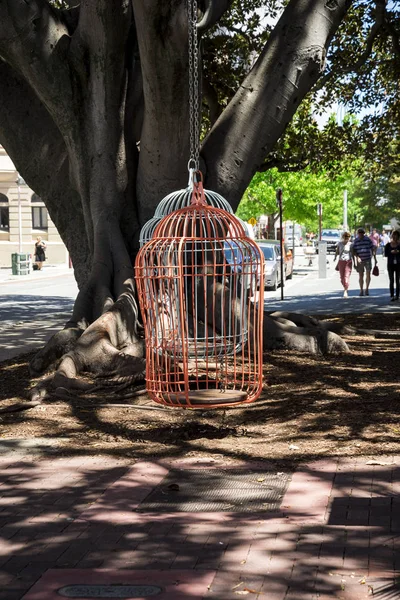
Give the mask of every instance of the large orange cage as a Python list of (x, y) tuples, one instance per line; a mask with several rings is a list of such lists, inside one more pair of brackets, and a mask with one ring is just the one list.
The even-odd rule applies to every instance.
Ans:
[(243, 226), (237, 218), (224, 210), (206, 204), (202, 183), (194, 183), (192, 204), (163, 218), (157, 226), (152, 239), (141, 248), (136, 259), (135, 271), (139, 300), (145, 328), (146, 346), (146, 377), (148, 394), (157, 402), (173, 407), (210, 408), (230, 406), (254, 401), (260, 394), (262, 387), (262, 350), (264, 274), (263, 255), (257, 244), (246, 235)]

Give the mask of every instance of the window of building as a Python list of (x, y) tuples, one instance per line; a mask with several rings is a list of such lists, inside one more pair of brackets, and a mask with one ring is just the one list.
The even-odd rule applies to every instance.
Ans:
[(32, 207), (32, 229), (47, 230), (48, 228), (48, 218), (47, 211), (45, 207)]
[(33, 193), (31, 197), (31, 202), (42, 202), (42, 200), (40, 196), (38, 194), (34, 193)]
[(8, 207), (0, 206), (0, 231), (9, 231), (9, 209)]
[(9, 209), (7, 205), (6, 207), (6, 203), (8, 206), (8, 198), (5, 194), (1, 193), (0, 194), (0, 231), (9, 231)]

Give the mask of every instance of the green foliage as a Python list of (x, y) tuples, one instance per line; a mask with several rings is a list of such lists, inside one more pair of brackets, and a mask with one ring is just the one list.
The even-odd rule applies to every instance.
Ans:
[(363, 155), (363, 145), (360, 138), (359, 122), (354, 116), (348, 115), (339, 124), (336, 115), (332, 115), (322, 129), (317, 121), (311, 98), (307, 98), (299, 108), (292, 121), (287, 128), (285, 135), (279, 140), (274, 150), (267, 158), (263, 167), (264, 169), (276, 166), (280, 171), (296, 171), (307, 168), (311, 171), (318, 173), (323, 168), (334, 176), (344, 168), (348, 168), (353, 161)]
[(361, 224), (368, 223), (379, 229), (393, 218), (400, 220), (400, 177), (393, 176), (382, 175), (375, 179), (366, 180), (360, 183), (357, 193), (360, 198), (360, 213), (362, 216)]
[[(383, 170), (399, 173), (400, 107), (399, 83), (400, 77), (400, 2), (379, 0), (355, 0), (329, 47), (325, 72), (315, 88), (303, 103), (272, 154), (266, 157), (263, 170), (275, 166), (282, 170), (299, 170), (308, 167), (316, 172), (323, 168), (333, 173), (341, 169), (344, 158), (354, 162), (362, 156), (371, 162), (371, 168), (376, 175)], [(205, 78), (215, 93), (221, 108), (225, 107), (236, 91), (267, 41), (273, 26), (287, 2), (283, 0), (235, 0), (216, 27), (203, 38)], [(349, 115), (360, 115), (357, 122), (352, 116), (345, 117), (341, 123), (338, 118), (331, 118), (324, 129), (318, 127), (315, 115), (333, 111), (339, 105)], [(210, 126), (209, 115), (205, 109), (203, 132)]]
[(360, 194), (361, 181), (355, 177), (353, 172), (347, 171), (334, 179), (326, 172), (314, 173), (309, 170), (281, 173), (275, 168), (266, 173), (257, 173), (254, 177), (243, 198), (238, 208), (237, 215), (244, 220), (258, 217), (262, 214), (271, 214), (276, 212), (276, 189), (281, 188), (283, 192), (283, 207), (285, 220), (292, 220), (303, 225), (309, 230), (318, 230), (317, 204), (322, 203), (323, 207), (323, 226), (337, 228), (343, 224), (343, 202), (344, 190), (348, 190), (348, 204), (349, 228), (352, 223), (355, 214), (361, 215), (360, 203), (361, 199)]

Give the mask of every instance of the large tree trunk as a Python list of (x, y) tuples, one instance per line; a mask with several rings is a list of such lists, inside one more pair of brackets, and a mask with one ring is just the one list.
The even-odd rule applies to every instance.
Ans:
[[(42, 372), (60, 358), (58, 376), (68, 381), (84, 370), (99, 374), (128, 370), (138, 378), (143, 376), (143, 349), (132, 267), (138, 248), (138, 233), (164, 195), (186, 185), (189, 152), (188, 119), (188, 32), (185, 0), (87, 0), (71, 11), (54, 10), (45, 0), (3, 0), (0, 4), (0, 139), (27, 183), (42, 197), (71, 255), (80, 291), (70, 321), (32, 361), (32, 372)], [(322, 72), (327, 47), (352, 0), (291, 0), (257, 62), (204, 141), (200, 152), (206, 186), (223, 194), (235, 208), (255, 171), (281, 135), (300, 102)], [(200, 33), (215, 23), (229, 6), (231, 1), (204, 1), (205, 13), (199, 24)]]

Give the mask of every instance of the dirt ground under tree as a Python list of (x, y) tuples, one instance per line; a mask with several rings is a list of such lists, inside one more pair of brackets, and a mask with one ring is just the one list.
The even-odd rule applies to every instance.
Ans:
[[(8, 411), (25, 403), (28, 390), (38, 381), (30, 378), (27, 367), (32, 353), (2, 363), (0, 383), (0, 439), (21, 438), (50, 438), (60, 453), (100, 454), (105, 453), (137, 459), (146, 457), (223, 456), (225, 460), (275, 460), (294, 463), (323, 457), (364, 455), (374, 457), (386, 454), (400, 454), (400, 395), (399, 391), (400, 371), (399, 353), (400, 339), (400, 313), (353, 315), (331, 315), (324, 318), (359, 328), (398, 332), (398, 336), (391, 339), (362, 334), (343, 336), (352, 353), (343, 355), (313, 356), (289, 351), (273, 351), (264, 355), (264, 388), (260, 399), (253, 404), (226, 410), (195, 410), (165, 409), (144, 396), (116, 400), (108, 393), (86, 395), (85, 399), (72, 394), (68, 397), (52, 396), (29, 410)], [(99, 403), (108, 403), (107, 407), (98, 407)]]

